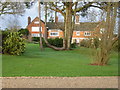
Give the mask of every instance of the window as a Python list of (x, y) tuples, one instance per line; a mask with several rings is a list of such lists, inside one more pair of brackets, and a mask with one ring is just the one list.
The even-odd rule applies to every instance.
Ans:
[[(39, 32), (39, 27), (32, 27), (32, 31), (35, 32)], [(41, 30), (42, 32), (42, 28), (41, 26)]]
[(91, 36), (91, 33), (90, 32), (86, 32), (85, 31), (84, 36)]
[(39, 37), (39, 34), (32, 34), (32, 37)]
[(59, 36), (59, 32), (52, 32), (51, 31), (50, 36)]
[(39, 21), (36, 21), (33, 23), (38, 24), (39, 24)]
[(79, 36), (80, 36), (80, 31), (76, 31), (76, 35)]
[[(32, 37), (40, 37), (40, 34), (34, 34), (36, 33), (32, 34)], [(43, 33), (42, 36), (43, 38)]]

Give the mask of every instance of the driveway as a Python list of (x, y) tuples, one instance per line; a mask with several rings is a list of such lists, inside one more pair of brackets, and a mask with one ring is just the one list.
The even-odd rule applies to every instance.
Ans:
[(2, 80), (2, 88), (118, 88), (118, 77), (113, 76), (111, 77), (3, 77)]

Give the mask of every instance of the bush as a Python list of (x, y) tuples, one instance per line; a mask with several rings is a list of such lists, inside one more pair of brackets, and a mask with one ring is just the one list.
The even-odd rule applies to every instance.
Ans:
[(113, 46), (113, 50), (116, 51), (120, 52), (120, 40), (116, 41), (116, 42)]
[(1, 35), (2, 33), (2, 40), (4, 41), (10, 32), (11, 31), (6, 30), (4, 31), (2, 31)]
[(61, 38), (56, 38), (54, 39), (48, 39), (48, 42), (52, 45), (56, 46), (57, 47), (63, 47), (63, 39)]
[(93, 43), (95, 48), (97, 49), (98, 48), (100, 43), (99, 38), (94, 38), (93, 41), (94, 39)]
[(96, 48), (96, 50), (99, 46), (99, 39), (97, 38), (93, 38), (95, 39), (89, 39), (83, 40), (80, 42), (80, 46), (86, 47), (89, 48)]
[(21, 32), (19, 33), (22, 34), (26, 36), (30, 35), (29, 34), (29, 30), (27, 29), (21, 29), (17, 32)]
[[(55, 39), (51, 38), (49, 39), (47, 39), (50, 44), (57, 47), (63, 47), (63, 39), (61, 38), (53, 38)], [(35, 42), (39, 42), (39, 37), (34, 37), (31, 39)], [(47, 46), (43, 38), (42, 37), (43, 46), (46, 47), (47, 47)], [(71, 48), (75, 48), (76, 47), (76, 43), (72, 43), (74, 44), (71, 44)]]
[(4, 40), (3, 42), (2, 51), (4, 54), (17, 55), (18, 55), (22, 54), (25, 50), (25, 40), (22, 38), (20, 37), (22, 37), (19, 32), (10, 32)]
[(77, 44), (75, 42), (71, 44), (71, 48), (76, 48)]
[(39, 42), (39, 37), (32, 37), (32, 41), (37, 42)]
[[(38, 44), (40, 40), (40, 38), (38, 37), (32, 37), (32, 42), (33, 40), (35, 44)], [(43, 38), (42, 39), (43, 47), (47, 47), (47, 46)]]
[(90, 40), (83, 40), (80, 42), (80, 46), (89, 48), (91, 44), (90, 45)]

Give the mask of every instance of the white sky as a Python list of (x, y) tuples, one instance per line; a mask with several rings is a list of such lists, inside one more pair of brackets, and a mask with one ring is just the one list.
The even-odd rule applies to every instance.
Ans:
[[(24, 16), (20, 16), (16, 15), (18, 16), (8, 15), (4, 15), (0, 16), (0, 28), (3, 29), (8, 28), (6, 27), (10, 26), (9, 24), (11, 24), (12, 27), (13, 22), (14, 23), (18, 24), (21, 28), (26, 28), (28, 21), (28, 16), (32, 17), (31, 18), (32, 21), (37, 15), (38, 17), (38, 3), (34, 3), (36, 4), (34, 5), (29, 9), (26, 9), (26, 12), (22, 15)], [(42, 11), (42, 12), (41, 16), (43, 21), (44, 21), (44, 14), (45, 16), (44, 11), (44, 7), (41, 7)], [(84, 22), (89, 21), (87, 19), (80, 17), (80, 22)], [(61, 14), (58, 13), (59, 21), (63, 21), (63, 16), (62, 18)], [(50, 16), (47, 18), (49, 19), (51, 15), (54, 16), (54, 12), (50, 13)], [(18, 22), (17, 23), (13, 21), (18, 20)]]
[[(4, 29), (15, 23), (22, 28), (26, 28), (26, 27), (28, 23), (28, 16), (32, 17), (31, 18), (32, 21), (37, 15), (38, 17), (38, 3), (34, 3), (36, 4), (34, 5), (29, 9), (26, 9), (26, 12), (22, 15), (24, 16), (20, 16), (16, 15), (18, 16), (8, 15), (4, 15), (0, 16), (0, 29)], [(89, 20), (84, 17), (85, 18), (81, 17), (80, 18), (80, 22), (90, 22), (90, 20)], [(43, 21), (44, 21), (44, 15), (45, 17), (44, 11), (44, 7), (41, 7), (42, 11), (42, 12), (41, 16)], [(58, 13), (59, 21), (63, 21), (63, 16), (62, 18), (61, 14)], [(100, 18), (99, 16), (95, 16), (91, 19), (96, 19), (98, 22)], [(99, 10), (94, 8), (94, 10), (92, 7), (91, 11), (92, 10), (94, 11), (92, 12), (97, 12), (97, 14)], [(51, 15), (54, 16), (54, 12), (50, 13), (50, 16), (47, 18), (49, 19)], [(17, 22), (14, 21), (18, 20), (17, 21)]]

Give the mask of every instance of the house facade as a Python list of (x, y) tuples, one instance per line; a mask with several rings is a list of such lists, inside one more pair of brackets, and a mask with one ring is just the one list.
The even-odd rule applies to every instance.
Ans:
[[(79, 22), (79, 16), (76, 16), (76, 20), (74, 29), (72, 39), (72, 43), (74, 42), (79, 43), (83, 40), (85, 39), (92, 38), (95, 36), (96, 36), (100, 33), (100, 29), (99, 26), (100, 22), (95, 22), (97, 23), (93, 22), (82, 22), (84, 23)], [(41, 24), (42, 38), (45, 34), (45, 28), (47, 31), (47, 38), (63, 38), (64, 34), (63, 32), (64, 30), (64, 23), (62, 22), (57, 22), (59, 21), (53, 22), (47, 22), (46, 25), (46, 27), (44, 21), (41, 20)], [(37, 17), (33, 20), (31, 22), (31, 18), (29, 16), (28, 19), (28, 24), (27, 29), (29, 30), (31, 38), (32, 37), (37, 37), (41, 36), (39, 34), (39, 18)]]

